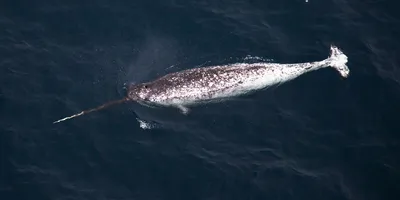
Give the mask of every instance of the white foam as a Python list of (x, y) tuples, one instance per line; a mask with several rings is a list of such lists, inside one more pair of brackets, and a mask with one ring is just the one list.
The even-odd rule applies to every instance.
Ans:
[(142, 120), (138, 118), (136, 118), (139, 123), (140, 128), (144, 129), (144, 130), (148, 129), (152, 129), (157, 127), (156, 124), (149, 122), (144, 121), (146, 120)]
[(269, 59), (256, 56), (247, 55), (244, 59), (246, 61), (250, 60), (261, 61), (267, 62), (271, 62), (275, 61), (273, 59)]

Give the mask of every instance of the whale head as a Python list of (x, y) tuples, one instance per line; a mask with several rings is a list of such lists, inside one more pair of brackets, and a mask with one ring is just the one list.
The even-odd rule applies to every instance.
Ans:
[(134, 101), (141, 102), (148, 102), (151, 91), (151, 89), (148, 83), (143, 83), (139, 84), (131, 84), (128, 88), (128, 98)]

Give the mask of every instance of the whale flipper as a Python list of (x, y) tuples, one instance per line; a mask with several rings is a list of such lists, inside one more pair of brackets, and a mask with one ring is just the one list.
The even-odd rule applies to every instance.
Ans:
[(187, 115), (190, 111), (190, 109), (189, 108), (182, 105), (178, 105), (177, 107), (181, 112), (182, 114)]

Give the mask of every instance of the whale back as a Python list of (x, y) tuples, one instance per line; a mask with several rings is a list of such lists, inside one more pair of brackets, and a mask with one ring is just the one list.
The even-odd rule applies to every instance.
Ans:
[(225, 98), (228, 94), (232, 96), (232, 89), (241, 89), (240, 85), (245, 86), (250, 82), (254, 82), (263, 77), (266, 70), (265, 66), (259, 65), (255, 65), (236, 64), (236, 65), (211, 67), (207, 68), (196, 68), (166, 75), (154, 81), (147, 84), (150, 91), (147, 96), (149, 101), (164, 104), (174, 104), (196, 103), (203, 100), (208, 100), (218, 98)]

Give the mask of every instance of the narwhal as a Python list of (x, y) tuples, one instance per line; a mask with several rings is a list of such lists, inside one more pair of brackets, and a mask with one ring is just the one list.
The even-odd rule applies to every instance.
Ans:
[(111, 105), (132, 101), (152, 107), (174, 107), (180, 110), (185, 116), (190, 111), (189, 107), (198, 104), (221, 101), (240, 96), (249, 93), (287, 82), (309, 72), (328, 67), (333, 67), (344, 78), (348, 78), (350, 71), (346, 64), (348, 60), (346, 55), (339, 49), (335, 46), (331, 44), (329, 57), (321, 61), (287, 64), (259, 62), (257, 63), (237, 63), (217, 66), (201, 67), (190, 69), (168, 74), (150, 82), (129, 85), (126, 97), (120, 100), (112, 101), (93, 109), (83, 111), (79, 113), (53, 122), (56, 123), (95, 111), (103, 109)]

